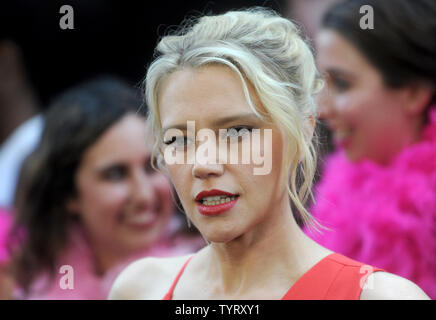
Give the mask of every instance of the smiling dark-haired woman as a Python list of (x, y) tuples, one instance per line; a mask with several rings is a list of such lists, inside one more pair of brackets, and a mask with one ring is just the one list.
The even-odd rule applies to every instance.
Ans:
[[(432, 0), (369, 0), (351, 0), (338, 3), (326, 13), (316, 41), (318, 65), (326, 76), (327, 88), (320, 102), (320, 113), (332, 130), (337, 151), (327, 159), (323, 170), (324, 175), (317, 188), (316, 197), (317, 203), (312, 209), (313, 214), (334, 231), (314, 236), (315, 240), (329, 248), (358, 260), (363, 260), (414, 281), (432, 298), (436, 298), (436, 43), (436, 1)], [(358, 22), (362, 16), (359, 10), (362, 5), (370, 5), (374, 14), (374, 29), (361, 29)]]
[(56, 99), (45, 114), (45, 127), (39, 146), (26, 160), (21, 174), (16, 197), (15, 225), (9, 241), (12, 248), (13, 261), (12, 266), (17, 284), (16, 297), (31, 299), (106, 299), (113, 279), (122, 266), (134, 258), (149, 256), (167, 256), (190, 252), (205, 243), (200, 237), (189, 238), (177, 232), (182, 226), (175, 217), (169, 182), (164, 176), (154, 171), (151, 165), (151, 136), (146, 133), (145, 118), (146, 107), (141, 107), (141, 100), (135, 89), (118, 78), (102, 77), (82, 84), (69, 90)]

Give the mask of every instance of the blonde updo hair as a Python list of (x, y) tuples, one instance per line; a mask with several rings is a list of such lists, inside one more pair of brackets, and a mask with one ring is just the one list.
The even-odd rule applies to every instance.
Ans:
[[(156, 48), (157, 57), (149, 67), (145, 81), (146, 101), (149, 108), (147, 123), (155, 138), (152, 155), (152, 159), (157, 161), (159, 170), (164, 167), (162, 146), (161, 125), (158, 107), (159, 90), (162, 83), (172, 73), (183, 68), (198, 68), (212, 64), (220, 64), (228, 67), (235, 71), (241, 79), (247, 100), (252, 110), (261, 120), (274, 122), (284, 134), (284, 141), (290, 141), (285, 150), (283, 178), (292, 202), (299, 212), (305, 225), (318, 229), (319, 224), (304, 207), (309, 195), (313, 200), (312, 185), (316, 169), (316, 154), (314, 146), (316, 139), (309, 120), (316, 121), (316, 105), (313, 96), (319, 92), (323, 84), (315, 64), (311, 48), (302, 37), (298, 28), (293, 22), (281, 17), (273, 10), (262, 8), (252, 8), (239, 11), (231, 11), (221, 15), (211, 16), (204, 16), (198, 19), (186, 20), (176, 32), (161, 39)], [(246, 83), (246, 79), (252, 84), (266, 112), (262, 113), (251, 101)]]

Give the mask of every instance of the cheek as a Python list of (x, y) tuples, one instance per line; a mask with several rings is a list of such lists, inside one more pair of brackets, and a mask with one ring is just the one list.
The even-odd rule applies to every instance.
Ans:
[(173, 202), (171, 194), (171, 185), (167, 178), (164, 175), (160, 174), (154, 174), (151, 178), (151, 184), (154, 189), (158, 198), (157, 201), (164, 205), (165, 208), (172, 208)]
[[(244, 179), (244, 185), (253, 190), (249, 193), (255, 195), (253, 203), (259, 202), (255, 199), (265, 199), (260, 202), (267, 203), (277, 200), (280, 196), (277, 189), (282, 176), (284, 151), (283, 139), (280, 133), (277, 128), (271, 130), (271, 134), (264, 134), (259, 147), (256, 143), (252, 146), (259, 149), (261, 154), (263, 157), (263, 164), (261, 165), (243, 166), (240, 177)], [(263, 167), (265, 169), (256, 171), (263, 174), (254, 174), (254, 168)], [(258, 187), (262, 185), (262, 189)]]
[(355, 92), (351, 92), (342, 94), (338, 94), (335, 99), (336, 114), (340, 118), (341, 122), (354, 126), (354, 125), (358, 125), (362, 118), (365, 114), (365, 110), (366, 106), (370, 103), (370, 99), (368, 99), (368, 95), (358, 90), (353, 91)]
[[(172, 185), (173, 185), (180, 200), (183, 206), (186, 208), (187, 202), (185, 202), (192, 198), (190, 193), (192, 189), (191, 183), (193, 179), (192, 174), (192, 166), (188, 165), (179, 165), (168, 165), (168, 171), (171, 181)], [(171, 196), (171, 201), (173, 201), (172, 198)]]
[(187, 168), (191, 168), (193, 167), (183, 164), (176, 164), (174, 165), (168, 165), (168, 171), (171, 181), (171, 182), (177, 190), (178, 191), (183, 191), (183, 190), (182, 186), (186, 184), (191, 179), (191, 171)]
[[(283, 142), (283, 137), (276, 134), (273, 142), (272, 149), (272, 169), (269, 175), (268, 180), (272, 185), (271, 189), (272, 190), (272, 195), (278, 202), (282, 197), (284, 192), (286, 192), (286, 185), (283, 181), (284, 173), (284, 160), (286, 152), (286, 147), (290, 148), (296, 145), (294, 144), (285, 146)], [(296, 158), (295, 150), (293, 151), (291, 162)]]
[(372, 77), (364, 82), (362, 80), (360, 84), (346, 92), (336, 95), (335, 100), (336, 109), (338, 117), (340, 117), (342, 121), (352, 126), (361, 127), (370, 127), (377, 123), (379, 119), (384, 117), (383, 110), (386, 109), (387, 104), (391, 103), (391, 99), (387, 98), (386, 91), (380, 82), (378, 78)]
[(166, 197), (170, 196), (170, 184), (166, 179), (165, 177), (156, 177), (158, 178), (153, 178), (153, 184), (157, 192), (161, 195)]
[(101, 184), (95, 183), (97, 184), (88, 184), (81, 189), (80, 192), (82, 198), (81, 205), (82, 210), (81, 215), (86, 220), (103, 220), (112, 217), (115, 219), (124, 207), (128, 200), (129, 194), (128, 186), (121, 183), (107, 183)]

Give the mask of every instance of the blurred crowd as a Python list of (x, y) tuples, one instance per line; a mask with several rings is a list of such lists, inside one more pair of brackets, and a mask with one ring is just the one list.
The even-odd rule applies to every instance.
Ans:
[[(43, 106), (27, 73), (21, 45), (3, 36), (0, 44), (0, 299), (105, 299), (116, 276), (130, 261), (149, 256), (174, 256), (195, 252), (206, 244), (196, 229), (188, 224), (168, 178), (153, 168), (151, 161), (152, 138), (145, 125), (147, 110), (140, 87), (116, 74), (104, 74), (84, 79), (53, 95), (50, 103)], [(319, 166), (313, 201), (309, 204), (311, 212), (325, 228), (322, 233), (306, 232), (317, 241), (329, 249), (405, 277), (416, 283), (432, 298), (436, 298), (436, 41), (436, 3), (432, 0), (366, 0), (295, 0), (282, 2), (281, 14), (297, 22), (311, 41), (319, 69), (325, 80), (325, 86), (318, 99), (319, 117), (318, 126)], [(364, 17), (374, 20), (374, 28), (365, 29), (358, 23)], [(72, 266), (74, 277), (63, 271), (62, 266)], [(67, 290), (59, 284), (66, 279), (73, 288)], [(368, 4), (373, 10), (364, 13), (359, 9)]]

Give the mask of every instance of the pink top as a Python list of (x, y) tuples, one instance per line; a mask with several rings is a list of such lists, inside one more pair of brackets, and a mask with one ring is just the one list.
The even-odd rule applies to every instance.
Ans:
[[(158, 257), (166, 257), (183, 255), (195, 252), (205, 245), (204, 240), (200, 237), (187, 238), (183, 236), (172, 238), (164, 237), (150, 248), (138, 253), (123, 261), (109, 270), (103, 275), (97, 275), (95, 271), (94, 259), (94, 255), (81, 230), (76, 229), (69, 241), (69, 246), (59, 258), (57, 263), (59, 272), (52, 281), (45, 273), (39, 277), (33, 282), (30, 296), (23, 296), (20, 290), (16, 289), (15, 296), (17, 299), (42, 300), (104, 300), (108, 298), (108, 295), (113, 283), (118, 275), (127, 265), (136, 260), (147, 256)], [(73, 271), (73, 289), (67, 288), (61, 286), (62, 278), (66, 275), (66, 271), (61, 272), (60, 267), (64, 265), (71, 266)]]
[[(281, 300), (358, 300), (366, 280), (371, 273), (378, 271), (384, 271), (384, 270), (370, 266), (346, 257), (337, 253), (332, 253), (321, 260), (300, 277), (282, 298)], [(192, 258), (192, 255), (184, 264), (173, 282), (168, 292), (163, 298), (163, 300), (171, 300), (172, 298), (174, 289), (186, 266)]]
[(7, 235), (12, 225), (12, 218), (11, 214), (4, 209), (0, 208), (0, 264), (7, 262), (9, 259), (9, 254), (7, 250), (6, 243)]

